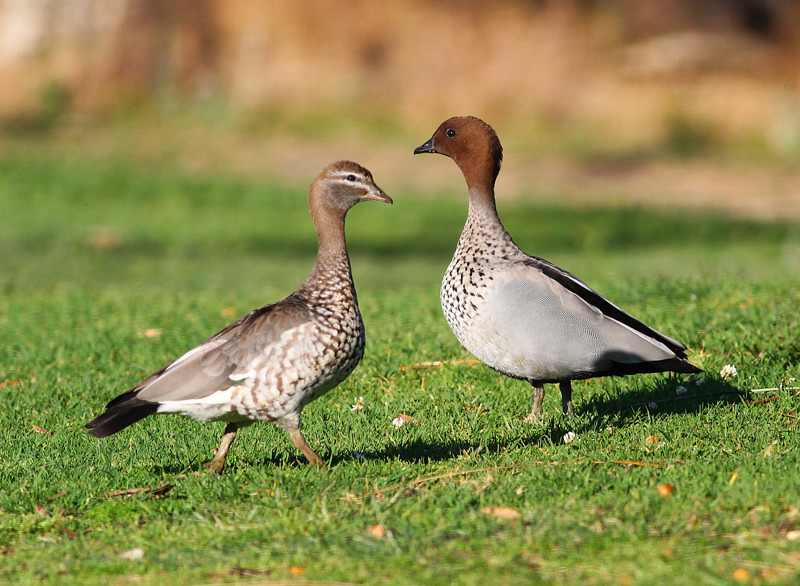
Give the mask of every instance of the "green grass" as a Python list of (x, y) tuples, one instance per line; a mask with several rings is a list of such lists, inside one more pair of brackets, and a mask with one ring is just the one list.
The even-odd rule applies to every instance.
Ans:
[[(367, 356), (351, 378), (304, 411), (304, 431), (311, 445), (331, 465), (326, 472), (310, 468), (277, 427), (260, 423), (241, 432), (221, 479), (196, 473), (216, 446), (223, 428), (174, 417), (153, 417), (101, 442), (87, 435), (81, 426), (118, 393), (251, 308), (284, 296), (303, 279), (314, 258), (314, 235), (306, 210), (305, 187), (219, 177), (189, 176), (110, 161), (92, 163), (13, 153), (0, 160), (0, 378), (2, 456), (0, 469), (0, 583), (77, 582), (204, 583), (243, 580), (415, 583), (668, 583), (793, 582), (800, 574), (800, 526), (798, 396), (800, 373), (798, 226), (730, 219), (714, 213), (655, 212), (636, 208), (568, 208), (525, 202), (500, 203), (507, 226), (526, 250), (563, 264), (627, 310), (689, 344), (692, 359), (707, 370), (704, 384), (655, 374), (575, 383), (577, 417), (569, 422), (558, 415), (558, 392), (548, 389), (544, 424), (526, 424), (530, 388), (478, 366), (457, 362), (469, 357), (450, 334), (438, 308), (438, 283), (465, 217), (465, 203), (457, 192), (436, 199), (394, 191), (376, 179), (395, 198), (396, 206), (360, 205), (349, 216), (348, 236), (368, 337)], [(118, 490), (166, 487), (168, 492), (108, 496)], [(738, 377), (726, 382), (717, 373), (726, 364), (737, 365)], [(401, 413), (414, 418), (397, 430), (390, 422)], [(455, 361), (438, 368), (412, 366), (434, 360)], [(668, 499), (656, 491), (664, 483), (676, 487)], [(350, 410), (356, 397), (363, 397), (364, 410)], [(141, 547), (143, 560), (123, 559)]]

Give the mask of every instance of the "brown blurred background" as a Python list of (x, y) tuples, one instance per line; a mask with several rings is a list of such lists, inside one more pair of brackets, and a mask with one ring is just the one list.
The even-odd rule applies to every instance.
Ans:
[[(190, 167), (285, 174), (305, 181), (331, 157), (350, 156), (425, 191), (437, 185), (444, 166), (415, 165), (409, 151), (429, 137), (441, 119), (458, 114), (476, 114), (495, 126), (506, 147), (506, 167), (501, 177), (505, 193), (561, 194), (565, 197), (719, 206), (741, 214), (771, 217), (800, 216), (800, 4), (793, 0), (496, 0), (396, 0), (392, 2), (304, 0), (0, 0), (0, 125), (4, 142), (34, 136), (83, 149), (131, 148), (142, 157), (161, 158), (167, 148), (178, 163)], [(125, 147), (118, 147), (120, 120), (136, 121), (140, 133), (127, 129)], [(440, 180), (453, 186), (452, 176)]]

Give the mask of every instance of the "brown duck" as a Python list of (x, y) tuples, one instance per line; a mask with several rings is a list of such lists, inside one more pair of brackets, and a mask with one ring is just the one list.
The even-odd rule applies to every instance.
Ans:
[(370, 200), (392, 203), (391, 199), (376, 185), (370, 172), (356, 163), (341, 160), (326, 167), (312, 184), (309, 193), (309, 207), (318, 234), (319, 248), (314, 267), (304, 283), (284, 300), (254, 310), (164, 367), (109, 403), (103, 413), (86, 424), (90, 434), (100, 438), (111, 435), (154, 413), (177, 413), (202, 422), (223, 421), (228, 423), (215, 457), (204, 466), (218, 474), (222, 473), (228, 451), (239, 429), (258, 421), (271, 421), (288, 432), (293, 443), (313, 465), (322, 465), (322, 460), (308, 445), (300, 430), (300, 417), (303, 407), (338, 385), (352, 372), (363, 356), (365, 344), (365, 331), (358, 305), (346, 246), (344, 225), (347, 211), (358, 202)]

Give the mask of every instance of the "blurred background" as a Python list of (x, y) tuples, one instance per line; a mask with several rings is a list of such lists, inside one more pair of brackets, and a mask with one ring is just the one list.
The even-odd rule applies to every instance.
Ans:
[(410, 151), (429, 137), (439, 122), (452, 115), (474, 114), (495, 126), (507, 150), (500, 195), (710, 207), (758, 218), (800, 217), (800, 4), (794, 0), (497, 0), (397, 0), (393, 2), (302, 0), (0, 0), (0, 150), (22, 143), (93, 157), (115, 152), (138, 164), (165, 163), (196, 171), (273, 175), (306, 183), (330, 160), (349, 156), (369, 166), (390, 192), (393, 184), (431, 193), (458, 180), (454, 169), (413, 158)]

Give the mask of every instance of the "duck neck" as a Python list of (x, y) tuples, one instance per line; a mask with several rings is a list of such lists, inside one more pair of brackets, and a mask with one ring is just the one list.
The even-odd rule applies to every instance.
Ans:
[(469, 191), (469, 206), (467, 219), (461, 239), (490, 238), (511, 241), (511, 237), (505, 229), (500, 220), (497, 212), (493, 187), (471, 187)]
[(298, 291), (305, 291), (311, 289), (318, 289), (320, 283), (325, 283), (325, 287), (355, 298), (355, 293), (352, 281), (351, 269), (346, 245), (344, 225), (344, 217), (338, 218), (326, 217), (315, 223), (318, 234), (318, 250), (315, 263), (309, 275)]

